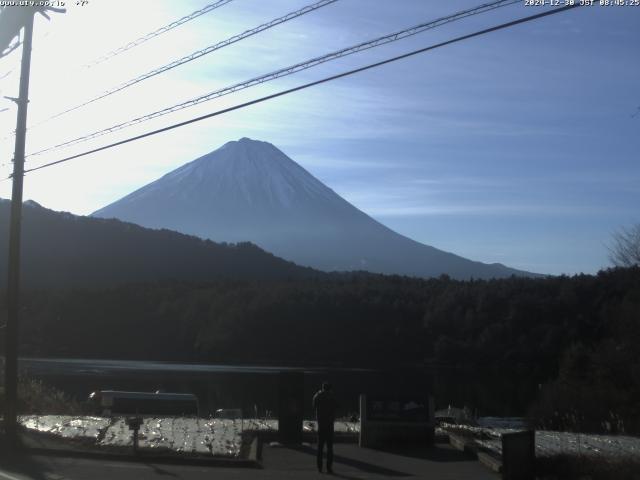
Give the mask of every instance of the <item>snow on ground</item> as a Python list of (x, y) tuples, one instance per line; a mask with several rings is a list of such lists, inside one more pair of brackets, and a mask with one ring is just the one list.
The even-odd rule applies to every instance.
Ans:
[[(242, 420), (203, 419), (199, 418), (148, 417), (144, 419), (139, 431), (139, 449), (144, 450), (162, 450), (183, 453), (235, 457), (239, 456), (242, 443)], [(84, 440), (89, 444), (105, 447), (131, 447), (133, 443), (132, 433), (122, 417), (115, 418), (47, 415), (43, 416), (30, 415), (20, 417), (20, 423), (28, 429), (57, 436), (66, 439)]]
[[(538, 430), (536, 434), (536, 456), (551, 456), (560, 454), (577, 455), (602, 456), (609, 458), (625, 458), (629, 457), (640, 458), (640, 438), (621, 435), (604, 435)], [(450, 430), (473, 435), (475, 443), (501, 455), (502, 449), (501, 436), (506, 433), (521, 432), (523, 428), (497, 428), (478, 426), (452, 425), (444, 428), (445, 432)]]
[(244, 429), (249, 430), (267, 432), (274, 432), (278, 430), (278, 420), (274, 419), (244, 419), (243, 423)]
[(20, 423), (28, 429), (59, 436), (63, 438), (71, 438), (93, 440), (97, 440), (100, 432), (107, 428), (110, 422), (110, 418), (98, 417), (90, 417), (55, 415), (27, 415), (19, 417)]
[[(242, 429), (241, 420), (231, 420), (192, 418), (157, 417), (159, 418), (145, 418), (139, 432), (139, 449), (166, 450), (184, 453), (207, 454), (235, 457), (239, 455), (242, 442), (241, 435)], [(108, 427), (98, 445), (105, 446), (132, 446), (132, 434), (123, 418), (116, 418)]]
[[(337, 434), (359, 434), (360, 430), (360, 422), (335, 421), (334, 424), (334, 432)], [(308, 432), (317, 432), (317, 421), (303, 421), (303, 431)]]
[[(278, 421), (274, 419), (230, 419), (178, 417), (149, 417), (144, 419), (139, 434), (139, 446), (142, 450), (169, 451), (181, 453), (235, 457), (240, 456), (243, 430), (274, 432), (278, 430)], [(85, 416), (28, 415), (20, 417), (20, 423), (28, 429), (57, 436), (61, 438), (79, 440), (102, 447), (132, 447), (132, 434), (122, 417), (110, 418)], [(640, 458), (640, 438), (620, 435), (602, 435), (547, 431), (536, 431), (536, 452), (540, 457), (561, 454)], [(444, 427), (443, 431), (456, 431), (474, 437), (477, 444), (501, 455), (501, 435), (522, 430), (522, 428), (503, 428), (506, 424), (516, 426), (512, 423), (500, 422), (489, 422), (484, 426), (450, 425)], [(335, 421), (336, 434), (358, 434), (360, 427), (358, 422)], [(303, 425), (304, 432), (315, 432), (317, 427), (316, 421), (304, 420)]]
[[(243, 419), (244, 430), (277, 432), (278, 428), (278, 419)], [(334, 424), (334, 432), (338, 434), (358, 434), (360, 430), (360, 423), (337, 420)], [(317, 431), (317, 422), (312, 420), (303, 420), (303, 432), (310, 432), (312, 433)]]
[[(240, 455), (243, 430), (277, 432), (278, 428), (278, 421), (273, 419), (232, 419), (177, 417), (145, 417), (139, 431), (139, 446), (141, 450), (169, 451), (181, 453), (236, 457)], [(132, 434), (123, 417), (116, 418), (51, 415), (29, 415), (20, 417), (20, 423), (27, 429), (56, 436), (67, 439), (82, 440), (89, 444), (107, 448), (112, 447), (131, 447), (133, 443)], [(339, 434), (357, 434), (359, 430), (359, 423), (338, 421), (335, 425), (335, 432)], [(304, 421), (303, 428), (305, 432), (314, 432), (318, 429), (315, 421)]]
[(547, 456), (555, 454), (558, 451), (575, 454), (590, 455), (598, 455), (640, 458), (640, 438), (621, 435), (603, 435), (548, 431), (541, 431), (536, 433), (536, 449), (539, 455)]

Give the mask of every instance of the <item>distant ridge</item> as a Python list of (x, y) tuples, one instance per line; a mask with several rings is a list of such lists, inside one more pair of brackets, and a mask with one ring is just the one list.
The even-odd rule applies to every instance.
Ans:
[(268, 251), (293, 262), (326, 271), (364, 270), (378, 273), (430, 277), (446, 274), (457, 279), (506, 277), (511, 275), (534, 276), (530, 273), (509, 268), (501, 264), (487, 264), (470, 260), (409, 239), (389, 229), (349, 203), (270, 143), (243, 138), (228, 143), (208, 154), (184, 165), (117, 201), (93, 213), (93, 217), (116, 218), (152, 228), (166, 228), (217, 241), (251, 241)]
[[(23, 208), (22, 255), (21, 281), (24, 286), (40, 288), (101, 287), (138, 282), (154, 282), (170, 280), (204, 282), (225, 279), (240, 279), (277, 280), (315, 277), (322, 274), (280, 259), (251, 244), (225, 245), (167, 230), (152, 230), (120, 221), (78, 216), (63, 212), (57, 212), (44, 208), (32, 201), (26, 201)], [(0, 199), (0, 252), (8, 252), (7, 247), (10, 201)], [(7, 276), (6, 257), (0, 261), (0, 286), (5, 287)]]

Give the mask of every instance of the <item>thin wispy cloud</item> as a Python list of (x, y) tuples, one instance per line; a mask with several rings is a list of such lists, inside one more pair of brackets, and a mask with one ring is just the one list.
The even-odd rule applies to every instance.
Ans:
[(420, 217), (425, 216), (541, 216), (549, 217), (566, 216), (590, 216), (596, 214), (606, 214), (607, 208), (576, 205), (543, 205), (517, 204), (505, 205), (501, 204), (475, 205), (454, 205), (432, 206), (427, 205), (407, 206), (377, 206), (365, 207), (366, 211), (371, 215), (379, 217), (402, 216)]

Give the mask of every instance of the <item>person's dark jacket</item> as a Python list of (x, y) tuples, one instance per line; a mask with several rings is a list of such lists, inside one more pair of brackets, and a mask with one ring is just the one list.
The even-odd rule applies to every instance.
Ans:
[(313, 396), (313, 409), (315, 413), (319, 429), (324, 428), (332, 428), (335, 420), (336, 402), (334, 397), (331, 391), (321, 390)]

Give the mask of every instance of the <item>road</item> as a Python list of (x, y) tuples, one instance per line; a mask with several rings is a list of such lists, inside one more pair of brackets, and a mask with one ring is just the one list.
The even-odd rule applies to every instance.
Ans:
[(174, 479), (195, 480), (216, 478), (220, 479), (255, 480), (339, 478), (344, 479), (425, 478), (436, 480), (498, 480), (498, 476), (492, 473), (472, 458), (445, 445), (440, 445), (432, 449), (412, 452), (392, 453), (358, 448), (355, 444), (336, 444), (334, 467), (335, 475), (320, 474), (315, 469), (315, 460), (313, 446), (290, 447), (264, 447), (262, 468), (235, 468), (216, 466), (180, 465), (165, 463), (136, 462), (117, 460), (46, 455), (23, 455), (0, 459), (0, 480), (129, 480)]

